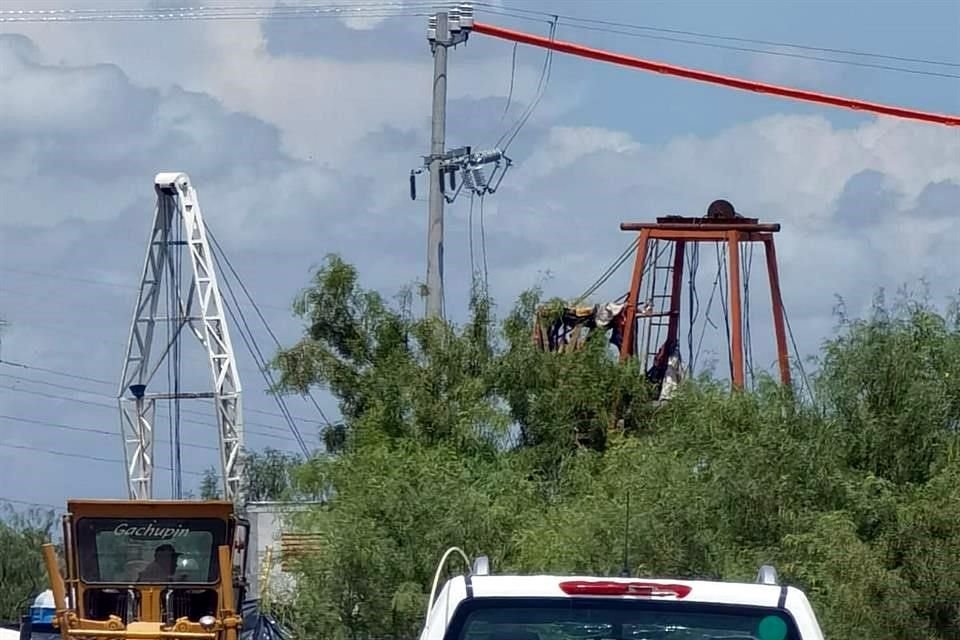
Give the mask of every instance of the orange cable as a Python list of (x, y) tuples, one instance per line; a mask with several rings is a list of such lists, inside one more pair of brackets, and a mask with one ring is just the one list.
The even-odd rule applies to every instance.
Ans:
[(927, 112), (866, 101), (765, 83), (672, 65), (607, 51), (483, 23), (475, 23), (472, 30), (481, 34), (599, 61), (742, 90), (773, 95), (790, 99), (828, 105), (832, 106), (948, 126), (960, 126), (960, 116)]

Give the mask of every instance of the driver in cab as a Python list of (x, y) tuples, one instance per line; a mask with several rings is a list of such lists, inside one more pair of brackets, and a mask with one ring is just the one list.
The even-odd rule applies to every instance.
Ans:
[(138, 581), (143, 582), (166, 582), (172, 580), (177, 566), (177, 561), (181, 554), (177, 552), (173, 546), (169, 544), (161, 544), (154, 550), (154, 560), (138, 575)]

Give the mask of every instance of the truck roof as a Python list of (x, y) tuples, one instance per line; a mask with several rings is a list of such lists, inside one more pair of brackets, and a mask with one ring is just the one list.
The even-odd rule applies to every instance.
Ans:
[[(640, 585), (659, 585), (663, 590), (657, 597), (674, 599), (681, 598), (686, 601), (771, 606), (775, 606), (790, 588), (786, 586), (749, 583), (677, 580), (657, 578), (538, 575), (490, 575), (486, 576), (459, 576), (452, 580), (463, 582), (465, 592), (469, 581), (474, 597), (572, 597), (576, 595), (592, 596), (588, 588), (577, 595), (561, 588), (561, 584), (579, 583), (583, 584)], [(651, 597), (643, 593), (641, 587), (633, 594), (607, 594), (603, 596), (620, 595), (627, 597)], [(690, 590), (684, 595), (684, 589), (672, 589), (676, 587), (685, 587)]]
[(766, 607), (787, 611), (794, 619), (804, 640), (824, 640), (806, 596), (796, 588), (777, 584), (724, 582), (697, 580), (677, 580), (657, 578), (538, 575), (467, 575), (452, 578), (446, 583), (433, 604), (420, 640), (442, 640), (457, 608), (461, 603), (474, 598), (567, 598), (630, 599)]
[(231, 502), (219, 500), (209, 501), (174, 500), (68, 499), (67, 504), (67, 511), (78, 517), (135, 518), (199, 518), (206, 517), (222, 519), (234, 514), (235, 508)]

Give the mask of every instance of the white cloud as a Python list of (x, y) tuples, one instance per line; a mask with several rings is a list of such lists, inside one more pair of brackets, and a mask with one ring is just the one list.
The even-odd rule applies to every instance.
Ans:
[[(425, 203), (408, 200), (405, 175), (426, 149), (430, 56), (349, 61), (325, 55), (275, 55), (268, 51), (261, 26), (249, 21), (182, 25), (46, 25), (23, 28), (36, 42), (0, 36), (0, 76), (13, 91), (0, 94), (0, 197), (4, 246), (0, 265), (103, 281), (112, 289), (5, 272), (0, 287), (21, 291), (0, 297), (0, 310), (14, 325), (5, 337), (5, 357), (108, 379), (117, 377), (133, 293), (140, 270), (153, 203), (152, 176), (160, 170), (187, 170), (198, 187), (204, 212), (260, 303), (280, 307), (267, 313), (285, 341), (295, 340), (300, 324), (281, 309), (308, 280), (307, 268), (335, 250), (359, 266), (366, 284), (390, 293), (422, 275)], [(492, 290), (502, 307), (550, 271), (549, 293), (575, 297), (620, 253), (630, 238), (617, 227), (622, 220), (648, 220), (663, 213), (702, 214), (710, 200), (725, 196), (745, 213), (784, 224), (777, 241), (784, 289), (803, 349), (809, 352), (830, 328), (834, 292), (849, 298), (855, 311), (881, 283), (892, 286), (927, 273), (945, 291), (958, 265), (952, 240), (960, 229), (954, 216), (960, 204), (960, 132), (883, 119), (841, 130), (821, 118), (776, 115), (727, 128), (707, 137), (684, 135), (653, 145), (629, 132), (567, 123), (563, 112), (578, 100), (608, 100), (557, 80), (518, 140), (517, 165), (484, 208)], [(457, 55), (457, 74), (451, 83), (451, 138), (495, 135), (508, 86), (509, 46), (487, 61), (476, 55), (479, 44)], [(448, 310), (461, 317), (468, 284), (467, 199), (449, 207), (446, 246)], [(81, 424), (114, 424), (115, 415), (81, 406), (4, 397), (4, 411)], [(770, 349), (762, 264), (757, 253), (753, 299), (757, 349)], [(517, 96), (536, 85), (539, 61), (533, 55), (516, 78)], [(251, 407), (273, 410), (253, 374), (243, 380)], [(709, 293), (713, 255), (703, 252), (701, 298)], [(624, 268), (600, 294), (622, 294), (629, 274)], [(195, 454), (190, 463), (205, 467), (203, 454)], [(77, 451), (96, 452), (78, 438)], [(55, 486), (44, 500), (60, 501)]]
[[(39, 53), (33, 43), (21, 36), (4, 36), (0, 48), (0, 76), (6, 88), (0, 97), (0, 112), (4, 116), (0, 122), (0, 132), (14, 132), (20, 135), (54, 134), (78, 132), (87, 129), (103, 129), (129, 120), (123, 113), (128, 110), (136, 110), (142, 97), (133, 91), (122, 71), (114, 65), (103, 65), (65, 69), (52, 65), (42, 65)], [(37, 100), (38, 96), (55, 96), (57, 100)]]
[[(64, 60), (73, 67), (123, 59), (124, 72), (136, 83), (164, 88), (174, 85), (215, 96), (226, 109), (247, 113), (278, 127), (284, 144), (283, 151), (298, 158), (338, 163), (356, 160), (355, 145), (371, 131), (387, 127), (425, 131), (430, 112), (432, 62), (423, 29), (418, 30), (424, 44), (416, 56), (391, 57), (387, 53), (375, 59), (319, 55), (274, 55), (268, 50), (264, 24), (281, 30), (287, 21), (279, 21), (282, 27), (251, 20), (214, 20), (197, 22), (130, 23), (97, 25), (97, 38), (89, 38), (89, 25), (18, 25), (17, 30), (37, 41), (49, 60)], [(504, 75), (510, 67), (509, 49), (479, 40), (454, 55), (448, 92), (449, 100), (505, 97), (509, 88)], [(541, 62), (517, 65), (515, 83), (517, 89), (536, 86)], [(335, 34), (341, 49), (351, 47), (349, 29)], [(382, 30), (384, 39), (389, 39), (389, 30), (380, 22), (366, 26)], [(555, 99), (566, 109), (575, 92)], [(552, 99), (544, 99), (540, 113), (553, 109)], [(294, 34), (302, 39), (315, 34)], [(422, 137), (425, 148), (430, 138)], [(475, 54), (482, 47), (484, 55)]]
[(530, 157), (524, 160), (520, 180), (529, 180), (543, 177), (560, 168), (569, 166), (584, 158), (593, 154), (609, 153), (618, 155), (631, 153), (638, 150), (640, 146), (627, 132), (608, 130), (596, 127), (575, 127), (557, 126), (550, 129), (545, 139), (541, 140)]
[[(622, 251), (630, 236), (617, 228), (623, 220), (648, 220), (667, 213), (702, 216), (709, 201), (721, 197), (731, 200), (743, 214), (784, 225), (777, 238), (781, 280), (802, 348), (809, 354), (830, 329), (835, 293), (849, 300), (851, 313), (861, 312), (878, 286), (895, 287), (927, 276), (933, 283), (934, 296), (951, 294), (949, 273), (960, 266), (955, 250), (944, 240), (960, 233), (960, 219), (944, 213), (960, 208), (960, 148), (953, 132), (939, 127), (888, 120), (871, 121), (852, 129), (838, 129), (818, 117), (773, 116), (730, 128), (707, 138), (683, 136), (661, 145), (643, 144), (625, 132), (558, 126), (548, 132), (528, 161), (522, 163), (498, 197), (498, 213), (488, 218), (487, 238), (499, 239), (520, 233), (529, 244), (522, 254), (511, 255), (495, 246), (494, 290), (501, 293), (534, 283), (546, 270), (554, 273), (548, 292), (574, 298)], [(754, 341), (760, 351), (772, 355), (768, 299), (761, 253), (754, 267)], [(716, 266), (711, 247), (701, 260), (701, 296), (709, 289)], [(629, 264), (597, 296), (611, 298), (627, 291)], [(864, 172), (876, 172), (879, 178), (849, 192)], [(877, 201), (878, 189), (887, 189), (887, 195)]]
[(771, 50), (784, 55), (758, 54), (760, 53), (748, 54), (747, 75), (752, 79), (760, 81), (805, 88), (821, 88), (838, 85), (844, 76), (841, 65), (832, 65), (807, 58), (799, 57), (796, 50), (771, 48)]

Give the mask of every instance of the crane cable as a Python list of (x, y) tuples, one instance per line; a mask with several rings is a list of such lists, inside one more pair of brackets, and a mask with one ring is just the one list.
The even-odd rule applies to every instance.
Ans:
[(479, 223), (481, 250), (481, 254), (483, 273), (484, 296), (488, 296), (489, 286), (489, 273), (487, 259), (486, 236), (484, 212), (484, 204), (485, 194), (479, 195)]
[(694, 328), (700, 312), (700, 302), (697, 290), (697, 278), (699, 270), (699, 243), (693, 243), (685, 258), (687, 265), (688, 281), (689, 314), (687, 336), (688, 357), (687, 366), (689, 376), (694, 374), (693, 364), (694, 360)]
[(741, 259), (740, 263), (743, 303), (742, 301), (743, 313), (742, 335), (743, 353), (745, 365), (745, 374), (748, 378), (748, 385), (755, 388), (756, 378), (752, 345), (751, 317), (750, 306), (750, 282), (755, 244), (751, 242), (746, 243), (746, 251), (742, 250), (744, 243), (741, 242), (741, 254), (745, 259)]
[(789, 99), (826, 105), (859, 111), (948, 126), (960, 126), (960, 115), (940, 114), (810, 91), (766, 83), (663, 63), (589, 47), (573, 43), (488, 24), (476, 22), (473, 27), (474, 32), (509, 41), (521, 43), (594, 60), (731, 88), (776, 96)]
[[(696, 350), (691, 358), (690, 367), (691, 372), (695, 369), (696, 363), (700, 356), (704, 342), (707, 326), (708, 324), (715, 329), (717, 328), (710, 315), (715, 297), (718, 290), (723, 273), (722, 266), (718, 264), (718, 267), (704, 313), (704, 320), (697, 343)], [(699, 266), (699, 255), (697, 261)], [(698, 302), (698, 310), (699, 308), (699, 300)]]
[[(551, 76), (553, 57), (553, 50), (548, 48), (544, 61), (539, 80), (536, 88), (534, 97), (514, 124), (504, 132), (494, 145), (497, 148), (501, 148), (503, 152), (507, 150), (528, 121), (545, 95), (547, 85)], [(555, 39), (558, 23), (557, 18), (551, 22), (548, 38), (552, 43)], [(514, 55), (512, 63), (510, 94), (512, 95), (516, 66), (516, 59)]]
[(577, 306), (604, 285), (607, 281), (630, 257), (635, 250), (638, 243), (638, 238), (634, 238), (627, 247), (601, 275), (579, 296), (573, 301), (573, 306)]
[[(887, 63), (867, 62), (819, 55), (810, 52), (835, 54), (871, 59), (896, 61), (933, 67), (960, 68), (960, 62), (909, 57), (829, 47), (817, 47), (788, 42), (720, 35), (694, 31), (664, 28), (606, 20), (599, 20), (520, 9), (499, 10), (479, 2), (478, 6), (484, 6), (484, 12), (493, 15), (541, 23), (556, 16), (566, 28), (619, 35), (642, 39), (777, 57), (807, 60), (818, 62), (925, 76), (955, 79), (960, 77), (957, 73), (914, 68)], [(790, 52), (782, 49), (800, 50), (807, 53)], [(527, 11), (530, 15), (525, 15), (520, 11)]]
[[(242, 289), (249, 296), (248, 292), (210, 228), (205, 222), (204, 228), (209, 239), (216, 250), (211, 252), (216, 269), (223, 275), (223, 283), (233, 304), (229, 304), (224, 299), (224, 306), (241, 339), (249, 351), (269, 388), (276, 390), (277, 384), (268, 361), (257, 343), (252, 331), (240, 306), (238, 297), (234, 291), (231, 281), (226, 277), (226, 271), (221, 263), (221, 259), (226, 263)], [(282, 396), (274, 391), (273, 396), (281, 414), (284, 418), (305, 459), (309, 459), (312, 454)], [(268, 328), (268, 332), (276, 339), (274, 334)]]
[(720, 298), (721, 308), (723, 315), (726, 340), (726, 349), (730, 379), (734, 381), (734, 367), (731, 328), (730, 323), (729, 290), (730, 286), (728, 272), (727, 251), (728, 249), (726, 244), (717, 242), (717, 254), (716, 254), (718, 269), (720, 288)]
[(508, 10), (496, 4), (482, 0), (474, 0), (471, 4), (482, 7), (486, 12), (539, 22), (547, 18), (557, 17), (569, 26), (577, 28), (586, 28), (581, 25), (593, 25), (597, 28), (616, 28), (636, 31), (658, 33), (732, 42), (802, 50), (813, 52), (838, 54), (851, 56), (930, 65), (960, 68), (960, 62), (956, 62), (885, 54), (877, 52), (831, 47), (813, 46), (792, 42), (734, 36), (641, 24), (563, 14), (550, 13), (540, 10), (512, 7)]
[[(639, 236), (632, 240), (626, 248), (602, 274), (598, 278), (595, 282), (591, 285), (579, 296), (573, 301), (573, 306), (577, 306), (602, 287), (629, 259), (634, 254), (638, 248), (639, 242)], [(642, 270), (642, 276), (647, 274), (651, 267), (651, 256), (648, 255)], [(657, 260), (664, 250), (660, 249), (653, 260)], [(624, 300), (628, 297), (626, 293), (616, 300)]]

